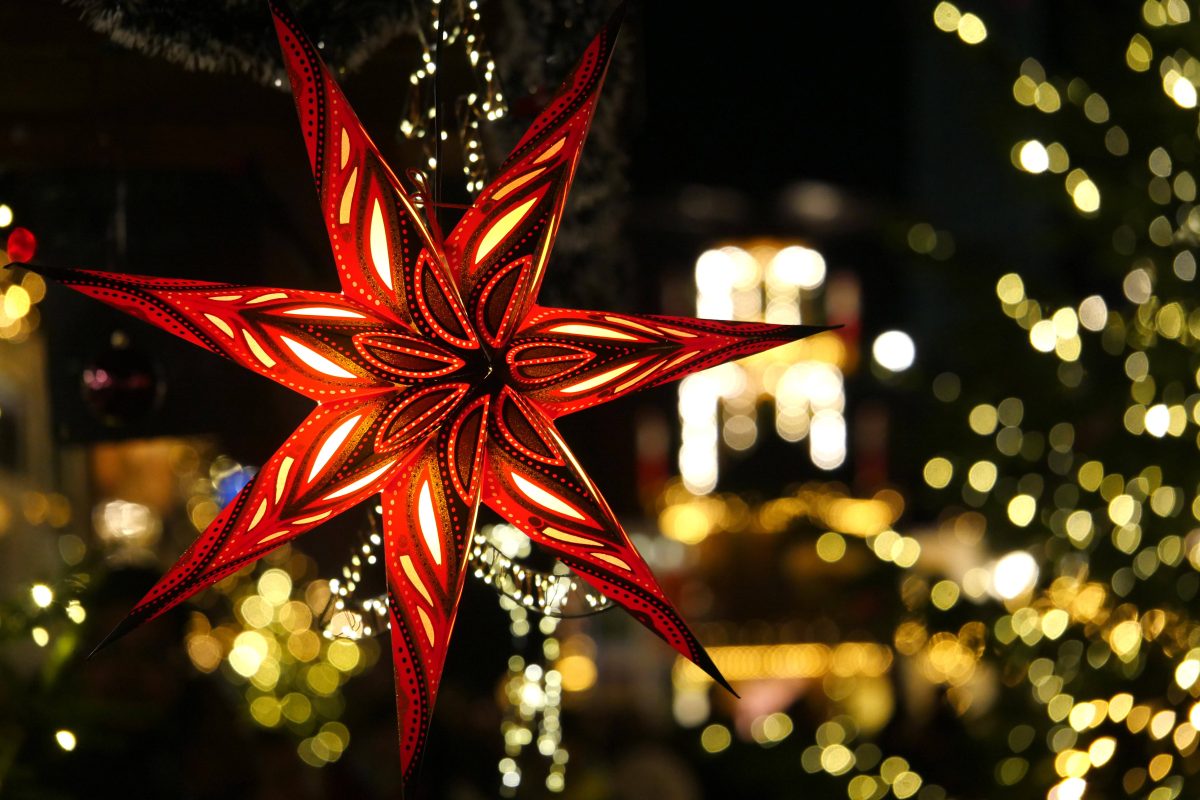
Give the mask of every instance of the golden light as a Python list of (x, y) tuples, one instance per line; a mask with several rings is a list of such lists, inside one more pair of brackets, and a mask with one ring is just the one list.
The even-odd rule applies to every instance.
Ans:
[(1116, 740), (1110, 736), (1095, 739), (1088, 748), (1088, 754), (1090, 762), (1093, 767), (1100, 767), (1107, 763), (1115, 753), (1116, 749)]
[(1095, 183), (1089, 179), (1085, 178), (1075, 185), (1070, 191), (1072, 199), (1077, 209), (1084, 213), (1096, 213), (1100, 207), (1100, 192)]
[(1051, 320), (1040, 320), (1033, 325), (1029, 332), (1029, 341), (1036, 351), (1047, 353), (1053, 351), (1058, 343), (1054, 325)]
[(1047, 796), (1047, 800), (1082, 800), (1087, 787), (1086, 781), (1079, 777), (1069, 777), (1052, 787)]
[(1008, 273), (1000, 278), (997, 283), (996, 290), (997, 295), (1002, 302), (1011, 305), (1015, 305), (1025, 299), (1025, 291), (1022, 279), (1017, 273)]
[(65, 612), (70, 620), (76, 624), (82, 624), (86, 619), (87, 615), (85, 609), (78, 600), (72, 600), (67, 603)]
[(958, 35), (965, 43), (973, 45), (980, 43), (986, 39), (987, 35), (987, 30), (983, 20), (973, 13), (966, 13), (961, 16), (957, 28)]
[(821, 765), (823, 769), (833, 775), (842, 775), (854, 766), (854, 755), (848, 748), (841, 744), (833, 744), (823, 750), (820, 759)]
[(958, 28), (962, 15), (959, 9), (952, 3), (944, 1), (938, 3), (933, 12), (933, 17), (935, 25), (941, 30), (948, 33), (955, 32)]
[(1027, 527), (1032, 521), (1037, 511), (1036, 501), (1031, 495), (1023, 494), (1018, 494), (1010, 500), (1007, 510), (1008, 516), (1011, 522), (1019, 527)]
[[(888, 674), (894, 655), (889, 647), (871, 642), (843, 642), (833, 647), (820, 643), (709, 646), (707, 650), (721, 673), (731, 682), (768, 679), (820, 678), (830, 674), (840, 677), (875, 678)], [(689, 661), (678, 657), (673, 668), (672, 679), (677, 690), (688, 690), (709, 686), (713, 679)]]
[(55, 732), (55, 738), (56, 742), (61, 749), (68, 752), (73, 751), (77, 745), (77, 739), (75, 735), (71, 730), (61, 729)]
[(1186, 690), (1192, 687), (1200, 676), (1200, 662), (1194, 657), (1189, 657), (1183, 661), (1176, 667), (1175, 674), (1175, 681), (1181, 688)]
[(979, 461), (972, 465), (968, 473), (968, 482), (973, 489), (980, 492), (988, 492), (993, 488), (998, 477), (998, 471), (996, 465), (989, 461)]
[(1108, 316), (1108, 311), (1104, 299), (1098, 295), (1091, 295), (1080, 303), (1078, 314), (1080, 324), (1089, 331), (1098, 332), (1104, 329)]
[(953, 476), (953, 464), (944, 457), (936, 457), (929, 460), (924, 467), (923, 476), (928, 485), (937, 489), (946, 488)]
[(1109, 644), (1114, 653), (1124, 661), (1129, 661), (1138, 653), (1142, 639), (1142, 628), (1136, 620), (1127, 620), (1116, 625), (1109, 633)]
[(7, 227), (12, 224), (14, 216), (11, 208), (6, 204), (0, 204), (0, 228)]
[(1140, 34), (1134, 34), (1126, 51), (1126, 63), (1134, 71), (1143, 72), (1149, 69), (1153, 61), (1153, 49), (1148, 40)]
[(816, 549), (818, 556), (823, 560), (830, 563), (838, 561), (844, 556), (846, 549), (846, 545), (844, 537), (835, 532), (826, 532), (819, 537), (816, 544)]
[(23, 318), (28, 314), (31, 307), (31, 299), (28, 291), (19, 285), (10, 285), (4, 295), (3, 309), (6, 316), (11, 319), (16, 320)]
[(564, 657), (557, 662), (556, 669), (561, 675), (563, 691), (574, 692), (584, 692), (591, 688), (595, 683), (597, 676), (597, 671), (595, 663), (587, 654), (573, 654)]
[(358, 666), (361, 656), (360, 648), (353, 640), (337, 639), (330, 643), (325, 657), (333, 667), (342, 672), (350, 672)]
[(709, 506), (697, 500), (683, 503), (669, 505), (659, 515), (659, 526), (664, 535), (685, 544), (698, 544), (709, 536), (715, 526)]
[(724, 725), (716, 724), (711, 724), (703, 729), (700, 739), (702, 748), (708, 753), (715, 754), (723, 751), (729, 747), (732, 741), (731, 733)]

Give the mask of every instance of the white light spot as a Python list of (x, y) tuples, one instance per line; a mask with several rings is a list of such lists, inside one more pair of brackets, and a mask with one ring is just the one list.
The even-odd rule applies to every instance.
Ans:
[(1170, 426), (1170, 409), (1164, 404), (1157, 404), (1150, 407), (1146, 412), (1144, 420), (1145, 428), (1146, 432), (1157, 438), (1161, 438), (1166, 435)]
[(327, 500), (339, 498), (356, 492), (370, 484), (394, 465), (395, 459), (389, 461), (382, 466), (365, 476), (328, 495), (323, 499)]
[(478, 265), (520, 224), (533, 206), (541, 198), (535, 195), (524, 203), (508, 212), (493, 224), (482, 238), (475, 255), (474, 263)]
[(373, 265), (380, 279), (388, 289), (393, 289), (393, 282), (388, 244), (388, 233), (384, 222), (381, 208), (377, 198), (374, 203), (371, 216), (369, 248)]
[(1045, 146), (1039, 140), (1029, 140), (1019, 150), (1019, 161), (1022, 168), (1031, 173), (1038, 174), (1046, 171), (1049, 167), (1049, 154)]
[(586, 324), (570, 323), (557, 325), (548, 329), (547, 333), (559, 333), (606, 339), (638, 341), (636, 337), (607, 327)]
[(308, 306), (291, 309), (282, 312), (286, 315), (331, 318), (365, 319), (364, 315), (347, 309), (321, 306)]
[(348, 418), (332, 431), (321, 446), (308, 476), (310, 482), (324, 469), (361, 419), (362, 415), (358, 414)]
[(537, 505), (563, 515), (580, 520), (586, 520), (584, 516), (560, 498), (536, 485), (515, 472), (509, 472), (516, 488)]
[(876, 362), (884, 368), (892, 372), (903, 372), (913, 365), (915, 358), (915, 346), (911, 337), (906, 333), (896, 330), (891, 330), (880, 334), (875, 340), (872, 346), (872, 354)]
[(30, 593), (35, 605), (40, 608), (46, 608), (50, 606), (54, 598), (53, 590), (47, 585), (43, 584), (36, 584), (31, 587)]
[(637, 366), (639, 362), (634, 362), (613, 369), (592, 377), (571, 385), (560, 390), (563, 394), (572, 394), (586, 391), (611, 382)]
[(1005, 600), (1011, 600), (1018, 597), (1034, 587), (1039, 577), (1039, 570), (1036, 560), (1026, 551), (1015, 551), (1005, 555), (994, 565), (992, 575), (992, 587), (996, 595)]
[(419, 526), (427, 547), (437, 565), (441, 566), (442, 558), (440, 534), (437, 522), (437, 517), (433, 505), (429, 480), (424, 480), (419, 491), (418, 506), (418, 518)]
[(769, 265), (770, 275), (779, 282), (789, 284), (805, 290), (817, 289), (824, 281), (826, 274), (826, 262), (822, 255), (814, 249), (798, 246), (789, 246), (781, 249), (775, 254)]
[(327, 376), (338, 378), (356, 378), (357, 376), (305, 345), (293, 340), (286, 336), (279, 336), (283, 342), (303, 363)]

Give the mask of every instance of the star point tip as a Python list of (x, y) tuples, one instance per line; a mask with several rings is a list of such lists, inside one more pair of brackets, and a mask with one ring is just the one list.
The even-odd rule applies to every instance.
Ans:
[(823, 333), (840, 329), (846, 326), (841, 324), (835, 325), (814, 325), (798, 324), (796, 325), (779, 325), (777, 329), (780, 335), (779, 338), (791, 341), (796, 341)]
[(737, 699), (741, 699), (740, 695), (724, 677), (714, 666), (709, 674), (715, 682)]
[(126, 617), (103, 638), (88, 654), (84, 660), (90, 660), (94, 657), (101, 651), (137, 627), (138, 622), (134, 620), (132, 615)]
[(731, 694), (736, 698), (740, 699), (740, 695), (735, 691), (729, 682), (720, 671), (706, 650), (702, 649), (700, 651), (701, 657), (693, 659), (693, 663), (703, 671), (715, 682)]

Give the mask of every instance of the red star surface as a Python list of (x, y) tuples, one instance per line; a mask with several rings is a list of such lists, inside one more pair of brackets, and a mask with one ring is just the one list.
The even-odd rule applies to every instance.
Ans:
[(595, 37), (570, 75), (447, 238), (423, 216), (418, 194), (405, 189), (372, 143), (328, 70), (286, 9), (270, 3), (341, 284), (340, 294), (39, 267), (31, 268), (292, 388), (317, 402), (313, 411), (112, 634), (119, 635), (368, 498), (382, 495), (385, 558), (404, 776), (409, 781), (419, 763), (465, 577), (465, 560), (481, 501), (720, 682), (727, 685), (657, 582), (609, 507), (555, 428), (556, 418), (820, 331), (816, 328), (545, 308), (536, 299), (619, 26), (619, 14)]

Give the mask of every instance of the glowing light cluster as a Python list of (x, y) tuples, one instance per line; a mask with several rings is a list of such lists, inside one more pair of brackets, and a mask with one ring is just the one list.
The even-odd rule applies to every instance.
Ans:
[[(721, 446), (740, 451), (755, 446), (760, 432), (759, 400), (774, 400), (776, 434), (792, 443), (808, 438), (811, 461), (821, 469), (833, 470), (843, 463), (846, 453), (846, 425), (842, 414), (845, 403), (843, 373), (852, 357), (842, 339), (830, 332), (734, 363), (729, 363), (687, 377), (680, 383), (678, 407), (682, 426), (678, 464), (685, 486), (695, 494), (707, 494), (717, 487)], [(818, 252), (805, 246), (752, 241), (746, 247), (728, 246), (704, 251), (695, 262), (696, 313), (704, 318), (785, 324), (806, 323), (828, 274), (825, 260)]]
[[(901, 495), (893, 489), (882, 489), (870, 497), (856, 497), (848, 494), (844, 486), (837, 484), (806, 483), (789, 494), (752, 506), (736, 494), (715, 493), (701, 496), (694, 495), (681, 482), (668, 485), (662, 496), (663, 507), (658, 520), (660, 530), (668, 537), (686, 544), (697, 544), (712, 535), (730, 533), (778, 534), (804, 523), (825, 527), (837, 536), (878, 537), (888, 532), (904, 511), (905, 504)], [(904, 545), (904, 549), (911, 550), (911, 545)], [(886, 538), (879, 548), (890, 541)]]
[(284, 730), (295, 738), (297, 755), (306, 763), (317, 768), (338, 760), (350, 743), (350, 731), (338, 720), (344, 705), (341, 689), (349, 678), (363, 671), (379, 657), (379, 646), (369, 637), (358, 640), (324, 635), (322, 621), (337, 596), (327, 581), (315, 577), (315, 562), (285, 545), (254, 567), (247, 568), (215, 585), (232, 607), (234, 619), (214, 625), (205, 612), (193, 611), (184, 641), (189, 658), (196, 669), (204, 673), (220, 672), (241, 689), (246, 716), (261, 728)]

